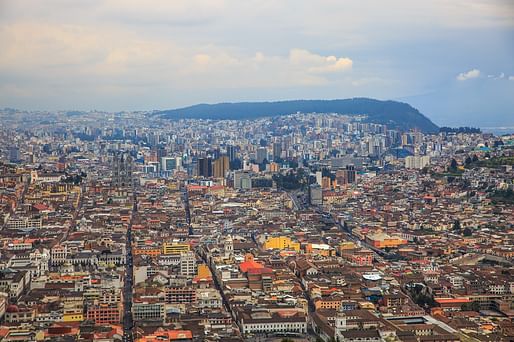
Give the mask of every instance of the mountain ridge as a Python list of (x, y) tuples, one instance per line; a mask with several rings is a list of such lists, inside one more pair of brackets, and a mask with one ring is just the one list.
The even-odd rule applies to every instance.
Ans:
[(353, 98), (349, 99), (319, 100), (293, 100), (258, 102), (228, 102), (213, 104), (200, 104), (176, 109), (157, 111), (154, 115), (173, 120), (184, 119), (242, 120), (250, 120), (265, 117), (281, 116), (299, 112), (304, 113), (334, 113), (350, 115), (367, 115), (365, 122), (385, 124), (392, 128), (406, 131), (414, 129), (429, 133), (438, 131), (438, 126), (412, 106), (406, 103), (392, 100), (380, 100), (368, 98)]

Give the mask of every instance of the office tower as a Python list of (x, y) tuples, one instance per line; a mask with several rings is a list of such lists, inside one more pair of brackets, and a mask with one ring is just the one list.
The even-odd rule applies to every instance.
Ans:
[(356, 173), (355, 166), (353, 165), (347, 165), (346, 168), (346, 177), (347, 183), (354, 183), (356, 180)]
[(229, 159), (229, 162), (231, 162), (236, 159), (236, 150), (235, 146), (231, 145), (228, 145), (227, 148), (227, 155)]
[(177, 169), (177, 158), (175, 157), (162, 157), (161, 160), (161, 170), (164, 171), (172, 171), (176, 169)]
[(410, 136), (406, 133), (403, 133), (401, 137), (401, 144), (402, 146), (410, 144), (411, 142)]
[(151, 146), (155, 146), (159, 144), (160, 138), (159, 134), (158, 134), (151, 132), (148, 137), (148, 142)]
[(203, 158), (199, 158), (198, 161), (198, 170), (197, 175), (199, 176), (208, 177), (212, 177), (213, 174), (212, 169), (212, 159), (209, 157), (205, 157)]
[(262, 164), (265, 159), (267, 160), (268, 158), (267, 153), (267, 148), (263, 147), (259, 147), (257, 150), (257, 156), (256, 161), (258, 164)]
[(281, 158), (282, 150), (282, 146), (280, 142), (277, 142), (273, 143), (273, 159), (276, 160)]
[(250, 173), (247, 171), (237, 171), (235, 172), (234, 173), (234, 188), (237, 189), (250, 189), (252, 188), (251, 179)]
[(345, 185), (348, 184), (347, 175), (347, 174), (346, 170), (340, 170), (336, 171), (336, 177), (337, 183), (341, 185)]
[(229, 169), (229, 157), (227, 156), (222, 156), (214, 161), (213, 164), (213, 176), (216, 178), (224, 178), (226, 174), (226, 173)]
[(11, 147), (9, 150), (9, 161), (13, 163), (16, 163), (20, 161), (20, 152), (18, 147)]
[(216, 149), (212, 152), (212, 155), (214, 160), (218, 159), (221, 155), (220, 149), (218, 148)]

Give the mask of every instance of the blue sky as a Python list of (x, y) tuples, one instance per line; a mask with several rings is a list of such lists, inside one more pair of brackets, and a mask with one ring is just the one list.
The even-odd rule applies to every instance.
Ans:
[(412, 104), (440, 125), (514, 126), (514, 5), (512, 1), (487, 0), (417, 1), (342, 0), (292, 1), (268, 0), (154, 0), (146, 1), (124, 0), (44, 0), (0, 0), (0, 105), (25, 109), (138, 110), (173, 108), (203, 102), (298, 99), (341, 98), (360, 96), (402, 100)]

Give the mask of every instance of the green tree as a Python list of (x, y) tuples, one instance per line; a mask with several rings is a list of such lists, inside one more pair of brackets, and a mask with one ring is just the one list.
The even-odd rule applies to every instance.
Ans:
[(472, 230), (468, 227), (466, 227), (463, 231), (463, 235), (466, 237), (472, 236)]
[(452, 230), (456, 232), (460, 232), (461, 228), (460, 220), (456, 219), (453, 224)]
[(466, 303), (462, 304), (461, 309), (463, 311), (478, 311), (480, 310), (480, 306), (478, 302), (468, 302), (470, 303)]
[(456, 171), (458, 166), (458, 165), (457, 161), (453, 158), (452, 158), (449, 169), (451, 171)]

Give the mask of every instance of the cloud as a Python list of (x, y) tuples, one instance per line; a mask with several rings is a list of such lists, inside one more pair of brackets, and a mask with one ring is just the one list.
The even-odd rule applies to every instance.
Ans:
[(504, 72), (501, 72), (500, 74), (496, 76), (491, 74), (487, 75), (487, 78), (496, 80), (500, 80), (506, 78), (506, 76)]
[[(115, 109), (125, 106), (150, 108), (211, 100), (230, 100), (273, 97), (280, 98), (368, 96), (386, 98), (422, 93), (449, 81), (448, 76), (474, 60), (482, 60), (480, 70), (511, 70), (509, 34), (514, 27), (514, 7), (506, 0), (432, 0), (416, 3), (406, 0), (391, 0), (385, 3), (368, 0), (320, 0), (316, 2), (301, 0), (172, 0), (96, 0), (80, 1), (52, 0), (38, 1), (28, 0), (0, 1), (0, 106), (62, 108), (72, 105), (87, 109), (100, 105)], [(484, 62), (490, 61), (490, 51), (495, 51), (494, 66)], [(446, 63), (432, 63), (445, 57)], [(464, 72), (460, 78), (469, 79)], [(484, 47), (476, 52), (476, 46)]]
[(514, 81), (514, 76), (509, 76), (508, 79), (510, 81)]
[(307, 68), (308, 71), (314, 73), (329, 73), (345, 71), (351, 69), (353, 65), (353, 61), (349, 58), (345, 57), (337, 57), (333, 55), (324, 56), (313, 53), (303, 49), (291, 49), (289, 56), (289, 60), (295, 65), (299, 65)]
[(473, 69), (467, 72), (461, 73), (455, 78), (460, 81), (465, 81), (471, 79), (476, 78), (480, 76), (480, 70), (476, 69)]
[(99, 96), (103, 92), (126, 94), (134, 90), (152, 87), (159, 90), (199, 89), (212, 87), (221, 88), (298, 87), (326, 85), (338, 80), (341, 73), (351, 70), (353, 65), (352, 59), (331, 54), (324, 55), (300, 48), (292, 48), (281, 54), (266, 54), (261, 51), (246, 52), (235, 48), (211, 44), (203, 46), (189, 44), (171, 39), (151, 38), (135, 33), (113, 28), (109, 30), (79, 25), (56, 25), (38, 22), (21, 22), (0, 26), (0, 39), (3, 43), (4, 54), (0, 54), (0, 75), (4, 75), (4, 85), (8, 76), (16, 80), (17, 89), (26, 88), (28, 93), (41, 91), (37, 88), (54, 89), (56, 93), (67, 92), (70, 84), (86, 93), (94, 92), (90, 96)]

